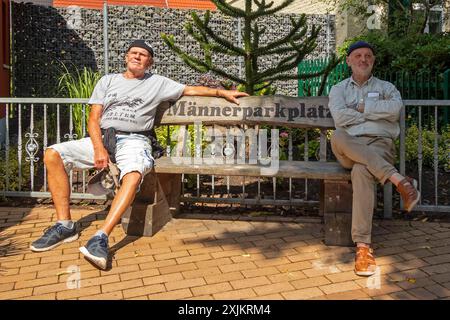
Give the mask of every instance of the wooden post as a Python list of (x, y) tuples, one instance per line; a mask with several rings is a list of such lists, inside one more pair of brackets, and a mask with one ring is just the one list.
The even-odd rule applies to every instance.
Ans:
[(321, 210), (324, 214), (325, 228), (325, 244), (335, 246), (352, 246), (353, 242), (351, 238), (352, 208), (352, 186), (350, 181), (324, 180), (322, 188), (322, 205)]
[(127, 235), (140, 236), (152, 236), (158, 232), (165, 224), (171, 220), (172, 214), (176, 214), (179, 209), (179, 199), (181, 187), (181, 179), (180, 175), (162, 174), (157, 174), (153, 171), (145, 176), (140, 190), (136, 195), (134, 202), (126, 212), (122, 218), (122, 227)]

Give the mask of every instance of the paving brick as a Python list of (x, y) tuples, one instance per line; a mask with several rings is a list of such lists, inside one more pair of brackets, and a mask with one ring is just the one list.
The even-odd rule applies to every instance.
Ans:
[(331, 282), (336, 283), (342, 282), (355, 280), (360, 279), (360, 276), (356, 275), (354, 271), (353, 270), (351, 271), (343, 272), (332, 274), (325, 275), (325, 277), (329, 279)]
[(32, 280), (28, 280), (20, 281), (16, 282), (14, 288), (17, 289), (28, 288), (40, 286), (44, 285), (53, 284), (58, 282), (58, 277), (56, 276), (52, 276), (54, 277), (36, 279)]
[(450, 261), (450, 254), (442, 254), (440, 255), (428, 257), (423, 258), (423, 260), (424, 260), (430, 264), (434, 265), (435, 264), (449, 263)]
[(26, 289), (8, 291), (4, 292), (0, 292), (0, 300), (8, 300), (21, 298), (31, 296), (32, 294), (33, 288), (24, 288)]
[(442, 283), (450, 282), (450, 272), (446, 272), (448, 273), (436, 274), (432, 274), (430, 278), (434, 281), (438, 283), (444, 284)]
[(14, 287), (14, 283), (6, 283), (4, 284), (0, 284), (0, 293), (3, 292), (13, 290)]
[(235, 263), (238, 263), (252, 261), (263, 260), (268, 258), (263, 254), (261, 253), (245, 253), (247, 254), (242, 254), (237, 256), (233, 256), (229, 258)]
[(159, 284), (163, 283), (168, 282), (178, 281), (183, 279), (183, 276), (179, 273), (170, 273), (172, 274), (159, 275), (157, 276), (147, 277), (143, 279), (142, 280), (145, 286), (146, 285)]
[(142, 270), (149, 269), (158, 268), (175, 265), (177, 264), (175, 260), (173, 259), (169, 259), (171, 260), (154, 261), (143, 263), (139, 263), (139, 268)]
[(211, 267), (209, 268), (202, 268), (194, 270), (188, 271), (183, 271), (182, 274), (185, 279), (189, 279), (193, 278), (209, 276), (213, 275), (217, 275), (221, 273), (221, 270), (217, 267)]
[(434, 248), (433, 250), (427, 249), (418, 249), (420, 250), (416, 250), (402, 253), (397, 254), (405, 260), (421, 259), (422, 258), (434, 255)]
[(187, 288), (200, 286), (206, 284), (205, 280), (202, 278), (190, 278), (192, 279), (187, 279), (170, 282), (166, 282), (165, 285), (167, 289), (167, 291), (174, 291), (172, 290)]
[(37, 274), (36, 272), (31, 272), (33, 273), (28, 273), (16, 275), (9, 276), (1, 274), (3, 275), (0, 278), (0, 284), (9, 283), (20, 281), (30, 280), (35, 279)]
[(290, 263), (290, 262), (291, 261), (284, 257), (279, 258), (270, 259), (262, 260), (258, 260), (254, 262), (259, 268), (267, 267), (271, 266), (275, 266), (284, 265)]
[(290, 272), (284, 272), (279, 274), (271, 275), (270, 274), (267, 278), (273, 283), (282, 282), (296, 281), (295, 280), (305, 279), (307, 277), (300, 271), (294, 271)]
[(186, 250), (179, 250), (181, 251), (169, 252), (171, 253), (160, 254), (154, 255), (154, 260), (166, 260), (176, 258), (189, 256), (189, 252)]
[(423, 288), (417, 288), (406, 291), (421, 300), (432, 300), (437, 299), (437, 296), (429, 291)]
[(395, 263), (395, 267), (401, 271), (412, 269), (416, 269), (424, 267), (428, 265), (429, 264), (421, 259), (414, 259), (412, 260), (402, 261)]
[(18, 268), (28, 266), (36, 265), (40, 263), (40, 258), (36, 258), (34, 259), (23, 260), (15, 261), (9, 261), (1, 262), (0, 265), (1, 268), (9, 268), (13, 269), (14, 268)]
[(286, 292), (282, 292), (281, 294), (285, 299), (292, 300), (304, 300), (309, 299), (315, 297), (323, 296), (324, 294), (321, 290), (316, 287), (312, 287), (314, 288), (303, 289), (290, 291)]
[(341, 292), (356, 290), (360, 289), (360, 287), (356, 282), (352, 281), (347, 281), (345, 282), (335, 283), (327, 285), (319, 286), (319, 287), (326, 295)]
[(386, 295), (396, 292), (398, 292), (402, 291), (402, 288), (395, 284), (381, 284), (379, 289), (373, 288), (366, 288), (368, 287), (363, 288), (363, 291), (372, 297)]
[(277, 274), (281, 272), (275, 267), (267, 267), (265, 268), (261, 268), (246, 270), (242, 270), (241, 273), (247, 278), (260, 276)]
[(211, 253), (211, 255), (212, 257), (217, 259), (218, 258), (230, 257), (239, 256), (246, 254), (246, 252), (242, 250), (225, 250), (227, 251), (215, 252)]
[(282, 272), (293, 272), (311, 268), (312, 266), (311, 262), (309, 261), (300, 261), (300, 262), (284, 264), (285, 265), (278, 265), (276, 268)]
[(81, 279), (80, 284), (81, 288), (92, 286), (105, 285), (105, 284), (114, 283), (120, 282), (120, 278), (119, 275), (110, 275), (106, 276), (91, 278), (87, 279), (83, 277), (81, 277)]
[(281, 293), (295, 290), (295, 289), (290, 283), (284, 282), (280, 282), (282, 283), (278, 283), (266, 285), (255, 287), (252, 289), (259, 295), (266, 295), (276, 293)]
[(112, 292), (101, 294), (97, 294), (86, 296), (84, 296), (78, 300), (120, 300), (124, 298), (122, 292), (120, 291), (115, 291), (117, 292)]
[(249, 278), (238, 280), (230, 281), (230, 283), (234, 289), (241, 289), (254, 287), (263, 285), (267, 285), (271, 283), (271, 281), (269, 281), (269, 279), (264, 276), (260, 276), (260, 277)]
[(450, 272), (450, 263), (443, 263), (445, 264), (441, 264), (423, 267), (421, 269), (429, 275), (446, 273)]
[(311, 278), (310, 278), (291, 281), (291, 284), (297, 289), (301, 289), (314, 287), (328, 284), (332, 283), (328, 279), (322, 276)]
[(196, 265), (193, 263), (188, 263), (186, 264), (182, 264), (164, 267), (162, 267), (158, 269), (160, 273), (161, 274), (165, 274), (179, 272), (195, 270), (197, 269)]
[(22, 298), (18, 299), (21, 300), (56, 300), (56, 293), (50, 293), (48, 294), (41, 295), (35, 296), (29, 296)]
[(182, 264), (194, 262), (198, 262), (203, 261), (212, 260), (211, 256), (208, 254), (202, 254), (200, 255), (191, 256), (180, 258), (176, 258), (176, 260), (178, 264)]
[(250, 288), (246, 288), (248, 289), (232, 290), (232, 291), (213, 294), (213, 298), (220, 300), (230, 300), (245, 299), (256, 298), (256, 293)]
[(230, 281), (244, 279), (244, 277), (241, 272), (237, 271), (236, 272), (224, 273), (220, 273), (216, 275), (208, 275), (204, 276), (204, 278), (207, 284), (212, 284)]
[(181, 289), (179, 290), (175, 290), (175, 291), (152, 294), (148, 295), (149, 300), (169, 300), (186, 299), (193, 296), (189, 289)]
[(426, 285), (425, 289), (440, 298), (450, 297), (450, 290), (443, 286), (438, 284), (435, 284), (427, 286)]
[(396, 281), (395, 283), (403, 289), (406, 290), (410, 290), (410, 289), (423, 287), (435, 284), (435, 283), (432, 279), (428, 278), (420, 278), (418, 279), (412, 278), (409, 279), (404, 281)]
[(124, 290), (122, 291), (123, 295), (124, 298), (127, 299), (141, 296), (145, 296), (151, 294), (166, 292), (166, 289), (163, 284), (154, 284), (156, 285), (143, 286), (135, 288)]
[(22, 267), (20, 269), (20, 273), (22, 274), (39, 271), (46, 270), (55, 270), (59, 269), (60, 263), (58, 262), (52, 262), (54, 263), (45, 264), (41, 264), (28, 266)]
[(325, 298), (329, 300), (355, 300), (360, 299), (369, 298), (368, 294), (362, 290), (352, 290), (350, 291), (342, 292), (326, 295)]
[(187, 298), (187, 300), (214, 300), (214, 297), (211, 295), (201, 295), (203, 296), (198, 296)]
[(260, 296), (257, 296), (249, 299), (253, 300), (283, 300), (285, 299), (281, 294), (277, 293), (276, 294), (272, 294)]
[(233, 261), (229, 258), (219, 258), (221, 259), (216, 259), (204, 261), (199, 261), (195, 263), (196, 265), (199, 269), (203, 268), (207, 268), (216, 266), (220, 266), (233, 264)]
[(143, 278), (151, 276), (159, 275), (160, 273), (157, 268), (154, 269), (148, 269), (130, 272), (120, 274), (120, 279), (123, 281), (135, 279)]
[(401, 281), (412, 278), (416, 279), (421, 278), (427, 277), (427, 274), (422, 271), (418, 269), (413, 269), (411, 270), (407, 270), (395, 273), (389, 274), (389, 276), (392, 280), (397, 281)]
[(390, 294), (390, 296), (394, 298), (396, 300), (419, 300), (416, 297), (406, 292), (401, 292), (395, 292)]
[(205, 295), (217, 293), (234, 290), (228, 282), (224, 282), (222, 283), (210, 284), (199, 287), (191, 288), (192, 293), (195, 295)]
[(299, 253), (301, 254), (287, 256), (288, 259), (292, 262), (296, 262), (309, 260), (313, 260), (319, 258), (319, 254), (316, 252), (308, 252), (304, 253)]
[(245, 263), (241, 263), (231, 264), (219, 266), (220, 270), (224, 273), (235, 271), (240, 271), (252, 269), (256, 269), (258, 267), (252, 262), (243, 262)]
[(129, 289), (130, 288), (134, 288), (142, 286), (143, 282), (142, 279), (134, 279), (136, 280), (121, 281), (119, 282), (102, 285), (101, 288), (102, 293), (112, 292), (112, 291)]

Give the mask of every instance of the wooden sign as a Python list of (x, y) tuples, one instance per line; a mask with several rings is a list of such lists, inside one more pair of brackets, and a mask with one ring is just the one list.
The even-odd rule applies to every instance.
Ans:
[(207, 97), (201, 97), (197, 96), (193, 97), (184, 96), (171, 105), (164, 103), (158, 107), (157, 123), (164, 125), (174, 125), (191, 124), (195, 122), (200, 122), (204, 124), (229, 125), (245, 124), (250, 125), (263, 124), (293, 127), (305, 127), (334, 128), (334, 123), (328, 105), (328, 97), (314, 97), (300, 98), (277, 95), (273, 96), (258, 96), (244, 97), (239, 99), (240, 105), (229, 102), (223, 98)]

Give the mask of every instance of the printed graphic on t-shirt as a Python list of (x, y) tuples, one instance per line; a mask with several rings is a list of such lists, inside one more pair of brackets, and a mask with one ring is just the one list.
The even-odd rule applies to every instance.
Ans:
[(144, 100), (140, 98), (125, 96), (118, 98), (116, 93), (111, 93), (107, 95), (108, 105), (107, 109), (103, 115), (104, 120), (128, 122), (132, 123), (137, 124), (136, 118), (136, 114), (137, 110), (143, 106)]

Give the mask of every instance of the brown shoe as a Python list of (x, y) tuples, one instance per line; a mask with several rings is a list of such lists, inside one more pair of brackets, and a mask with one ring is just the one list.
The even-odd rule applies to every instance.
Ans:
[(406, 177), (398, 184), (397, 189), (401, 196), (404, 203), (404, 207), (406, 211), (410, 212), (414, 207), (420, 199), (420, 193), (416, 188), (417, 184), (416, 180), (413, 179), (409, 177)]
[(375, 260), (372, 254), (373, 252), (374, 251), (370, 248), (364, 247), (357, 247), (356, 249), (355, 264), (355, 273), (360, 276), (370, 276), (376, 273), (376, 265)]

